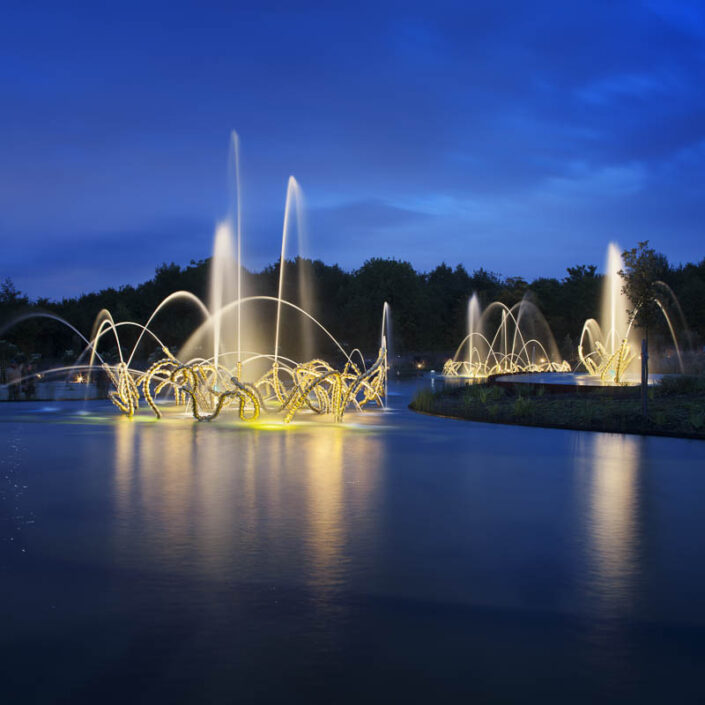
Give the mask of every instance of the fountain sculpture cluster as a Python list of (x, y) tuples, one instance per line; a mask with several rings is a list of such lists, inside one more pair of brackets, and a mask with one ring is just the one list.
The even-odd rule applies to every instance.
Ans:
[[(453, 358), (446, 361), (443, 370), (444, 376), (480, 379), (495, 375), (550, 372), (571, 372), (570, 364), (560, 358), (551, 329), (538, 308), (525, 298), (511, 309), (500, 302), (494, 302), (482, 311), (477, 297), (474, 293), (468, 304), (467, 335), (459, 345)], [(636, 312), (629, 313), (630, 305), (624, 292), (621, 274), (623, 263), (619, 247), (616, 243), (609, 243), (603, 287), (600, 321), (589, 319), (584, 323), (577, 350), (579, 363), (577, 368), (599, 379), (601, 384), (626, 384), (634, 376), (630, 374), (638, 357), (638, 335), (634, 325)], [(684, 317), (674, 293), (664, 282), (656, 282), (661, 294), (655, 300), (667, 323), (681, 370), (683, 366), (675, 329), (668, 311), (670, 307), (677, 311), (682, 327), (686, 328)]]
[[(109, 310), (100, 311), (89, 339), (67, 321), (48, 313), (29, 314), (14, 322), (37, 316), (55, 319), (70, 327), (85, 343), (85, 348), (73, 366), (52, 371), (68, 370), (88, 376), (101, 367), (113, 385), (108, 397), (120, 411), (131, 418), (143, 402), (161, 419), (164, 400), (172, 399), (174, 406), (186, 408), (198, 421), (211, 420), (228, 408), (236, 409), (242, 420), (255, 420), (264, 412), (279, 412), (286, 424), (301, 410), (330, 415), (338, 423), (349, 408), (358, 410), (369, 404), (384, 405), (386, 395), (389, 306), (384, 304), (380, 345), (376, 360), (368, 368), (358, 348), (349, 353), (309, 311), (310, 293), (304, 281), (299, 282), (302, 307), (283, 298), (287, 244), (290, 232), (295, 224), (300, 246), (302, 234), (302, 196), (296, 180), (290, 176), (286, 195), (277, 296), (243, 296), (243, 280), (238, 137), (233, 132), (231, 158), (234, 191), (230, 215), (216, 229), (210, 275), (210, 298), (208, 306), (192, 293), (185, 291), (174, 292), (161, 302), (144, 325), (131, 321), (115, 321)], [(339, 370), (321, 358), (298, 362), (282, 354), (280, 348), (281, 319), (284, 311), (295, 313), (301, 321), (301, 334), (307, 350), (311, 350), (313, 329), (319, 329), (333, 343), (343, 364)], [(203, 322), (175, 356), (149, 327), (164, 307), (180, 302), (192, 304), (202, 313)], [(157, 343), (164, 355), (145, 371), (133, 366), (137, 350), (145, 335)], [(275, 317), (273, 346), (262, 341), (263, 321), (254, 317), (251, 311), (257, 301), (270, 306), (269, 320)], [(129, 355), (124, 355), (119, 333), (125, 327), (140, 330), (139, 336)], [(111, 365), (99, 352), (105, 336), (114, 338), (120, 361)], [(205, 349), (210, 352), (205, 356), (194, 353)]]
[[(601, 320), (589, 319), (584, 323), (578, 347), (578, 358), (582, 366), (589, 374), (599, 377), (603, 383), (625, 384), (637, 358), (639, 347), (638, 336), (634, 323), (637, 312), (629, 313), (630, 305), (627, 297), (623, 291), (623, 282), (620, 272), (624, 267), (619, 247), (615, 242), (608, 246), (602, 301)], [(675, 295), (666, 283), (658, 281), (657, 285), (661, 293), (655, 300), (667, 323), (681, 370), (683, 366), (680, 349), (672, 321), (668, 311), (669, 305), (678, 312), (682, 328), (686, 327), (683, 315)]]
[[(88, 378), (100, 366), (113, 385), (108, 397), (126, 416), (133, 416), (143, 401), (159, 419), (163, 408), (157, 400), (173, 399), (173, 404), (187, 408), (197, 420), (211, 420), (227, 408), (235, 408), (243, 421), (256, 419), (264, 412), (280, 412), (287, 423), (303, 408), (341, 421), (346, 409), (386, 403), (387, 349), (390, 328), (389, 305), (384, 303), (379, 353), (368, 369), (358, 348), (349, 353), (311, 313), (313, 298), (308, 283), (299, 270), (299, 306), (283, 298), (289, 233), (296, 231), (300, 250), (303, 231), (303, 206), (301, 190), (293, 176), (288, 181), (284, 212), (277, 296), (245, 296), (243, 290), (242, 240), (238, 136), (233, 132), (230, 154), (232, 193), (229, 216), (216, 227), (211, 268), (208, 306), (191, 292), (176, 291), (161, 302), (144, 325), (129, 321), (115, 321), (107, 309), (99, 313), (89, 340), (69, 323), (52, 314), (34, 313), (16, 320), (42, 316), (63, 322), (85, 341), (86, 347), (72, 367), (64, 368)], [(560, 357), (551, 329), (540, 310), (526, 297), (511, 308), (496, 300), (483, 311), (475, 293), (468, 302), (467, 334), (443, 368), (444, 376), (480, 379), (495, 375), (525, 373), (571, 372), (570, 364)], [(637, 358), (635, 314), (628, 315), (629, 304), (622, 290), (622, 259), (617, 244), (609, 244), (600, 322), (591, 318), (584, 323), (578, 346), (579, 367), (605, 384), (625, 384), (630, 367)], [(196, 306), (204, 319), (176, 356), (167, 348), (149, 326), (161, 310), (180, 301)], [(299, 362), (282, 354), (280, 347), (282, 311), (298, 315), (306, 362)], [(317, 328), (333, 343), (343, 364), (341, 370), (313, 354), (313, 334)], [(145, 371), (132, 365), (138, 348), (146, 335), (162, 349), (163, 356)], [(667, 308), (674, 305), (686, 327), (675, 295), (664, 282), (657, 283), (664, 296), (656, 301), (666, 319), (682, 369), (680, 350)], [(275, 319), (274, 342), (262, 340), (263, 320), (252, 312), (257, 301), (271, 307), (267, 319)], [(129, 355), (124, 356), (119, 333), (124, 326), (139, 329), (139, 336)], [(114, 338), (120, 361), (110, 365), (99, 352), (105, 335)]]
[(468, 333), (458, 347), (453, 358), (446, 361), (442, 373), (447, 376), (480, 379), (495, 375), (534, 372), (570, 372), (570, 364), (561, 360), (552, 332), (540, 310), (526, 298), (511, 308), (500, 302), (493, 302), (482, 312), (477, 295), (473, 294), (468, 305), (467, 327)]

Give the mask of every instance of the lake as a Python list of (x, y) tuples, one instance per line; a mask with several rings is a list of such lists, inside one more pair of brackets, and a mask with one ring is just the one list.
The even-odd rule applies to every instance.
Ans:
[(0, 412), (0, 640), (3, 701), (8, 703), (493, 702), (696, 702), (705, 698), (705, 442), (482, 424), (429, 417), (406, 410), (414, 384), (392, 385), (389, 410), (347, 415), (344, 425), (301, 420), (284, 429), (278, 421), (247, 425), (228, 417), (201, 425), (178, 415), (154, 422), (146, 412), (128, 421), (107, 402), (2, 403)]

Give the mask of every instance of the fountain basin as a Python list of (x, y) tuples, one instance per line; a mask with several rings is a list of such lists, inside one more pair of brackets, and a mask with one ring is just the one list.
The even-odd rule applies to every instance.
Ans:
[[(504, 384), (515, 384), (520, 383), (550, 386), (560, 386), (613, 388), (638, 386), (641, 382), (640, 378), (634, 375), (630, 375), (623, 379), (621, 384), (616, 384), (603, 381), (599, 376), (580, 372), (563, 373), (559, 372), (546, 372), (544, 373), (525, 373), (510, 375), (500, 375), (492, 378), (493, 383)], [(649, 385), (657, 384), (665, 376), (661, 374), (649, 374)]]

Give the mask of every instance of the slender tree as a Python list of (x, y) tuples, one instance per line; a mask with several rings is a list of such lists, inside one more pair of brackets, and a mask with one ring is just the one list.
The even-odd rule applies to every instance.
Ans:
[(641, 383), (642, 411), (644, 416), (648, 416), (648, 339), (649, 329), (655, 325), (659, 315), (656, 283), (662, 276), (668, 265), (665, 257), (648, 246), (648, 241), (638, 242), (637, 247), (623, 252), (624, 268), (619, 272), (625, 282), (622, 289), (632, 305), (629, 314), (635, 325), (643, 331), (641, 350)]

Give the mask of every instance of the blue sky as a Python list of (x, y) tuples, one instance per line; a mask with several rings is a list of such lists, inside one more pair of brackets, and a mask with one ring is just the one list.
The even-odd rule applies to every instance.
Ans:
[(277, 258), (287, 177), (294, 173), (306, 193), (310, 255), (352, 269), (371, 256), (406, 258), (421, 270), (443, 262), (522, 276), (562, 276), (567, 265), (602, 262), (607, 243), (614, 238), (626, 247), (646, 238), (675, 263), (705, 258), (705, 5), (701, 2), (413, 2), (399, 3), (210, 3), (208, 7), (175, 3), (9, 3), (0, 24), (0, 205), (1, 277), (8, 276), (32, 296), (62, 297), (106, 286), (143, 281), (163, 260), (184, 263), (209, 256), (214, 225), (227, 211), (227, 154), (230, 129), (241, 134), (246, 265), (258, 268)]

